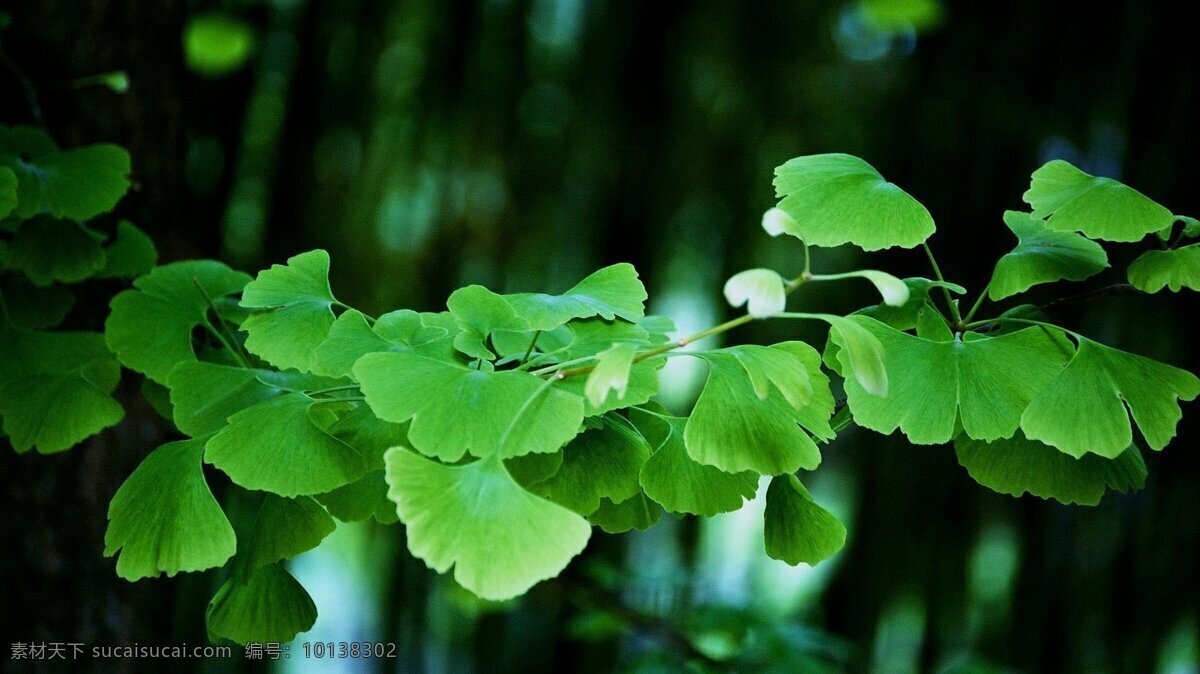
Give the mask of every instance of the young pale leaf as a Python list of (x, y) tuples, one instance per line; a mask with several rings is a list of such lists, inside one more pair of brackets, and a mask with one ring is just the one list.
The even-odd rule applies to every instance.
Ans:
[(639, 491), (636, 495), (615, 504), (608, 498), (601, 499), (599, 506), (588, 518), (591, 523), (609, 534), (618, 534), (633, 530), (644, 531), (658, 522), (663, 513), (663, 508)]
[(744, 271), (734, 275), (724, 285), (724, 294), (728, 303), (735, 308), (747, 305), (748, 312), (752, 317), (760, 318), (773, 316), (784, 311), (786, 306), (786, 292), (784, 279), (773, 270), (759, 268)]
[(534, 293), (509, 294), (504, 297), (519, 316), (527, 321), (530, 330), (549, 330), (573, 319), (600, 317), (607, 320), (623, 319), (634, 323), (643, 318), (647, 294), (634, 267), (627, 263), (619, 263), (598, 270), (561, 295)]
[(227, 426), (208, 441), (205, 460), (223, 471), (236, 483), (248, 489), (261, 490), (288, 497), (327, 492), (359, 479), (366, 471), (365, 460), (352, 447), (331, 435), (316, 424), (309, 411), (317, 402), (302, 393), (294, 392), (257, 403), (230, 417)]
[(589, 515), (599, 508), (601, 498), (607, 498), (615, 504), (633, 497), (640, 492), (639, 474), (650, 455), (650, 450), (644, 439), (624, 421), (606, 419), (601, 428), (585, 431), (564, 447), (562, 465), (552, 477), (535, 485), (531, 490), (582, 515)]
[(105, 325), (105, 339), (108, 346), (126, 367), (144, 374), (156, 382), (167, 385), (169, 372), (177, 363), (197, 361), (192, 348), (192, 333), (197, 326), (204, 326), (211, 334), (218, 334), (209, 319), (210, 302), (241, 291), (250, 280), (248, 275), (211, 260), (199, 260), (173, 263), (157, 267), (148, 274), (134, 281), (134, 289), (121, 292), (111, 301), (111, 311)]
[(105, 266), (95, 275), (100, 278), (134, 278), (150, 272), (157, 262), (157, 253), (151, 238), (127, 220), (120, 220), (115, 237), (104, 250), (105, 256)]
[(794, 219), (771, 224), (814, 246), (835, 246), (850, 242), (868, 251), (897, 246), (911, 248), (924, 242), (936, 229), (932, 218), (924, 206), (897, 186), (887, 181), (872, 167), (861, 159), (845, 154), (824, 154), (794, 158), (775, 169), (774, 183), (780, 208)]
[(335, 530), (336, 524), (330, 515), (315, 501), (310, 497), (286, 498), (267, 493), (263, 500), (253, 526), (253, 531), (238, 554), (239, 564), (236, 568), (247, 575), (264, 566), (294, 557), (318, 546), (324, 538)]
[[(1020, 424), (1021, 416), (1032, 399), (1060, 372), (1070, 353), (1040, 328), (1029, 328), (991, 338), (944, 341), (934, 341), (906, 334), (867, 317), (855, 316), (848, 318), (876, 337), (886, 353), (890, 393), (885, 398), (869, 394), (854, 377), (845, 379), (847, 401), (857, 424), (887, 435), (899, 428), (914, 444), (943, 444), (953, 437), (957, 419), (971, 438), (990, 440), (1011, 437)], [(843, 348), (838, 355), (844, 371), (853, 372), (855, 366)]]
[(279, 564), (269, 564), (256, 570), (244, 581), (229, 576), (215, 594), (206, 611), (207, 630), (211, 636), (229, 639), (239, 644), (256, 643), (288, 643), (300, 633), (311, 629), (317, 617), (316, 606), (303, 586)]
[(812, 317), (828, 322), (831, 326), (830, 339), (839, 347), (838, 358), (844, 361), (842, 366), (850, 368), (842, 371), (853, 375), (859, 389), (874, 396), (883, 397), (888, 396), (889, 386), (889, 371), (884, 362), (885, 350), (878, 336), (863, 327), (863, 321), (857, 322), (846, 317), (832, 315), (820, 314)]
[(1089, 175), (1064, 160), (1052, 160), (1032, 173), (1030, 188), (1024, 193), (1023, 198), (1033, 209), (1032, 217), (1045, 220), (1049, 229), (1062, 232), (1077, 231), (1090, 238), (1122, 242), (1138, 241), (1146, 235), (1171, 226), (1175, 220), (1170, 211), (1139, 192), (1113, 179)]
[(645, 403), (658, 391), (658, 375), (666, 360), (661, 358), (641, 361), (631, 365), (624, 393), (617, 395), (607, 395), (599, 405), (595, 405), (587, 396), (586, 388), (590, 377), (575, 376), (566, 378), (556, 385), (557, 390), (584, 397), (585, 417), (595, 417), (611, 411)]
[(425, 454), (450, 462), (459, 460), (467, 453), (481, 457), (499, 453), (506, 458), (522, 454), (554, 452), (575, 436), (583, 419), (584, 407), (580, 397), (552, 388), (546, 389), (544, 380), (527, 372), (474, 370), (456, 363), (437, 360), (416, 353), (372, 353), (361, 357), (353, 369), (368, 403), (379, 419), (399, 423), (412, 420), (409, 438), (415, 448)]
[(769, 347), (741, 346), (699, 355), (709, 366), (708, 379), (685, 427), (684, 438), (688, 455), (696, 461), (734, 474), (747, 470), (771, 476), (803, 468), (811, 471), (820, 463), (820, 454), (813, 440), (800, 426), (820, 435), (829, 433), (827, 421), (832, 411), (832, 397), (814, 397), (810, 367), (819, 364), (819, 354), (798, 341)]
[(908, 283), (896, 277), (878, 270), (858, 270), (849, 272), (827, 275), (819, 275), (811, 278), (816, 281), (822, 281), (837, 280), (849, 278), (863, 278), (869, 280), (876, 288), (882, 297), (884, 306), (898, 308), (903, 307), (910, 301), (910, 292)]
[(989, 443), (960, 436), (955, 440), (955, 448), (959, 462), (976, 482), (997, 492), (1019, 497), (1025, 493), (1066, 504), (1097, 505), (1108, 488), (1122, 493), (1142, 489), (1148, 472), (1137, 446), (1130, 446), (1113, 460), (1089, 454), (1079, 458), (1071, 457), (1048, 445), (1027, 439), (1020, 431), (1014, 437)]
[(639, 480), (645, 494), (671, 512), (709, 516), (741, 509), (745, 499), (753, 498), (757, 490), (758, 475), (750, 471), (730, 474), (714, 467), (695, 462), (688, 454), (684, 442), (686, 418), (662, 416), (635, 409), (633, 418), (646, 438), (654, 447), (654, 452), (642, 467)]
[(0, 344), (4, 344), (4, 358), (0, 360), (0, 417), (13, 448), (19, 453), (35, 448), (40, 453), (47, 454), (65, 450), (88, 437), (120, 421), (123, 417), (123, 408), (110, 395), (119, 381), (121, 368), (105, 347), (101, 334), (85, 332), (35, 332), (11, 328), (0, 322)]
[(77, 283), (94, 275), (105, 266), (105, 255), (93, 233), (78, 223), (41, 217), (24, 222), (8, 247), (7, 267), (23, 272), (34, 285), (45, 287), (54, 282), (69, 284)]
[(796, 476), (791, 474), (773, 477), (767, 492), (764, 519), (765, 546), (768, 556), (794, 566), (803, 563), (814, 565), (832, 556), (843, 547), (846, 537), (846, 529), (837, 518), (816, 503)]
[(588, 401), (594, 408), (603, 405), (610, 391), (615, 392), (617, 401), (624, 399), (627, 394), (632, 362), (637, 348), (631, 343), (615, 343), (614, 345), (598, 355), (594, 369), (588, 374), (584, 390)]
[(503, 600), (518, 596), (538, 582), (558, 575), (585, 546), (592, 530), (586, 520), (570, 510), (526, 492), (512, 479), (497, 456), (458, 466), (447, 466), (421, 457), (402, 448), (393, 448), (386, 453), (388, 496), (396, 503), (399, 518), (406, 526), (409, 551), (440, 574), (454, 567), (454, 576), (460, 585), (486, 600)]
[(105, 535), (105, 557), (120, 553), (116, 567), (118, 575), (130, 581), (165, 573), (169, 576), (182, 571), (197, 571), (223, 565), (236, 552), (235, 532), (206, 484), (202, 466), (204, 440), (190, 440), (164, 444), (151, 453), (126, 480), (111, 501), (108, 512), (109, 525)]
[(1005, 255), (997, 262), (988, 289), (989, 298), (996, 301), (1024, 292), (1034, 285), (1062, 280), (1082, 281), (1109, 267), (1106, 253), (1100, 245), (1078, 234), (1050, 229), (1044, 221), (1029, 214), (1016, 211), (1006, 211), (1003, 217), (1005, 224), (1017, 237), (1019, 242), (1015, 249)]
[(478, 285), (471, 285), (455, 291), (447, 300), (447, 307), (456, 319), (460, 332), (454, 337), (454, 348), (473, 358), (492, 359), (496, 356), (487, 345), (491, 333), (501, 330), (523, 332), (531, 329), (527, 321), (519, 316), (506, 298)]
[(264, 310), (255, 312), (242, 323), (241, 329), (247, 332), (246, 348), (281, 369), (292, 368), (308, 372), (314, 371), (315, 351), (325, 340), (334, 321), (332, 305), (336, 303), (328, 279), (330, 261), (327, 251), (318, 249), (290, 257), (285, 265), (276, 264), (258, 274), (255, 280), (246, 285), (240, 305), (245, 308)]
[(1092, 453), (1111, 459), (1116, 457), (1133, 443), (1130, 412), (1151, 449), (1162, 450), (1174, 436), (1176, 425), (1182, 415), (1178, 400), (1189, 401), (1200, 395), (1200, 379), (1191, 373), (1153, 360), (1111, 348), (1079, 337), (1079, 347), (1069, 364), (1033, 398), (1020, 420), (1020, 426), (1028, 438), (1048, 444), (1074, 457)]
[(801, 237), (799, 227), (794, 218), (781, 208), (773, 207), (764, 212), (761, 223), (763, 229), (770, 237), (776, 237), (782, 234), (786, 234)]
[(1128, 281), (1135, 287), (1147, 293), (1157, 293), (1165, 287), (1176, 293), (1183, 288), (1200, 291), (1200, 243), (1171, 250), (1150, 250), (1135, 259), (1128, 269)]

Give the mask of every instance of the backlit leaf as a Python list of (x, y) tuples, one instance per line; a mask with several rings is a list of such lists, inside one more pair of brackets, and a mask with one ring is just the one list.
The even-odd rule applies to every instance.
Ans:
[(1019, 242), (1015, 249), (1003, 256), (996, 264), (988, 290), (989, 299), (996, 301), (1024, 292), (1034, 285), (1061, 280), (1081, 281), (1094, 275), (1108, 267), (1107, 255), (1099, 244), (1072, 232), (1054, 231), (1044, 221), (1018, 211), (1005, 211), (1004, 223), (1017, 237)]
[(168, 443), (149, 454), (116, 493), (108, 509), (109, 524), (105, 536), (105, 556), (119, 555), (116, 568), (118, 575), (130, 581), (165, 573), (169, 576), (182, 571), (197, 571), (223, 565), (235, 552), (236, 540), (234, 531), (210, 490), (203, 474), (202, 461), (205, 443), (203, 439)]
[(1170, 211), (1139, 192), (1111, 178), (1090, 176), (1064, 160), (1052, 160), (1032, 173), (1030, 188), (1024, 194), (1022, 199), (1033, 208), (1032, 217), (1045, 220), (1049, 229), (1062, 232), (1077, 231), (1090, 238), (1123, 242), (1139, 241), (1146, 235), (1171, 226), (1175, 220)]
[(492, 359), (495, 355), (488, 346), (489, 337), (493, 332), (501, 330), (523, 332), (531, 329), (529, 323), (517, 314), (514, 308), (504, 297), (478, 285), (472, 285), (455, 291), (447, 300), (447, 307), (454, 316), (461, 331), (455, 336), (454, 343), (455, 348), (473, 358)]
[(773, 477), (767, 492), (764, 519), (765, 545), (768, 556), (794, 566), (803, 563), (813, 565), (832, 556), (843, 547), (846, 537), (845, 527), (830, 513), (816, 503), (796, 476), (791, 474)]
[(1133, 261), (1128, 270), (1128, 280), (1135, 287), (1145, 292), (1156, 293), (1165, 287), (1174, 293), (1184, 288), (1200, 291), (1200, 243), (1171, 250), (1149, 250)]
[(458, 467), (440, 464), (401, 448), (393, 448), (385, 456), (390, 498), (396, 503), (400, 520), (405, 524), (410, 552), (440, 574), (454, 567), (454, 576), (460, 585), (486, 600), (505, 600), (522, 594), (536, 583), (558, 575), (575, 555), (583, 550), (592, 531), (587, 521), (573, 511), (526, 492), (510, 477), (497, 455)]
[(897, 246), (911, 248), (924, 242), (936, 229), (932, 218), (924, 206), (897, 186), (887, 181), (872, 167), (861, 159), (845, 154), (821, 154), (794, 158), (776, 168), (774, 183), (780, 207), (794, 220), (778, 224), (781, 230), (815, 246), (835, 246), (850, 242), (868, 251)]
[(548, 330), (574, 319), (600, 317), (610, 321), (618, 318), (637, 323), (644, 315), (644, 305), (647, 295), (634, 267), (627, 263), (619, 263), (596, 271), (562, 294), (524, 293), (504, 295), (504, 297), (520, 317), (527, 321), (531, 330)]
[(592, 406), (600, 407), (612, 391), (618, 401), (624, 399), (628, 390), (630, 370), (637, 347), (630, 343), (618, 343), (598, 355), (594, 368), (587, 376), (585, 387), (586, 397)]
[(242, 322), (241, 329), (248, 333), (245, 344), (247, 349), (281, 369), (294, 368), (303, 371), (314, 371), (317, 347), (325, 341), (334, 319), (331, 307), (336, 302), (329, 285), (329, 257), (326, 251), (318, 249), (294, 256), (283, 265), (276, 264), (258, 274), (255, 280), (245, 286), (241, 302), (242, 307), (258, 310)]
[(261, 567), (294, 557), (318, 546), (323, 539), (335, 530), (336, 524), (327, 512), (310, 497), (286, 498), (267, 493), (264, 498), (254, 522), (251, 534), (238, 553), (240, 569), (249, 574)]

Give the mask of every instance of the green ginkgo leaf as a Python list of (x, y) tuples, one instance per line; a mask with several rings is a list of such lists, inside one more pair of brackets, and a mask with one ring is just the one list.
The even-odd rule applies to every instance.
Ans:
[(358, 479), (366, 472), (366, 462), (354, 448), (331, 435), (316, 423), (310, 411), (317, 402), (303, 393), (293, 392), (254, 404), (229, 418), (228, 425), (208, 441), (205, 460), (223, 471), (237, 484), (248, 489), (261, 490), (288, 497), (328, 492)]
[(636, 495), (615, 504), (608, 498), (601, 499), (599, 507), (589, 515), (588, 521), (610, 534), (624, 533), (632, 530), (645, 531), (660, 520), (664, 509), (639, 491)]
[[(915, 444), (939, 444), (948, 442), (953, 436), (959, 419), (969, 438), (988, 440), (1011, 437), (1020, 424), (1021, 416), (1035, 395), (1061, 372), (1071, 353), (1041, 328), (1029, 328), (995, 337), (934, 341), (904, 333), (868, 317), (854, 316), (848, 318), (878, 338), (887, 356), (889, 394), (883, 398), (866, 392), (856, 378), (847, 378), (845, 384), (848, 404), (858, 425), (889, 435), (898, 428)], [(853, 372), (854, 366), (843, 350), (837, 355), (845, 372)]]
[(807, 316), (830, 323), (831, 329), (829, 338), (838, 347), (837, 356), (839, 361), (845, 360), (849, 367), (840, 371), (853, 377), (860, 389), (874, 396), (885, 397), (889, 391), (889, 380), (888, 369), (885, 364), (885, 349), (877, 336), (856, 322), (846, 317), (823, 314), (814, 314)]
[(846, 529), (838, 519), (816, 503), (797, 477), (789, 474), (773, 477), (767, 491), (764, 518), (765, 547), (768, 556), (793, 566), (803, 563), (814, 565), (832, 556), (842, 548), (846, 539)]
[(164, 264), (134, 281), (134, 289), (121, 292), (111, 302), (111, 311), (105, 325), (105, 339), (109, 347), (126, 367), (144, 374), (156, 382), (167, 385), (169, 372), (177, 363), (197, 361), (192, 345), (193, 331), (202, 325), (212, 334), (218, 334), (210, 316), (210, 302), (241, 291), (251, 277), (210, 259)]
[(203, 473), (204, 439), (166, 443), (148, 455), (119, 489), (111, 502), (108, 512), (109, 525), (105, 535), (105, 556), (119, 555), (116, 567), (118, 575), (129, 580), (221, 567), (236, 551), (235, 532), (209, 488)]
[(216, 432), (225, 426), (228, 418), (240, 411), (257, 403), (282, 394), (284, 389), (268, 384), (261, 376), (269, 371), (200, 362), (181, 362), (172, 369), (168, 379), (173, 421), (179, 430), (193, 437), (200, 437)]
[(6, 163), (18, 180), (18, 205), (15, 213), (21, 220), (45, 211), (61, 219), (84, 221), (111, 210), (129, 189), (130, 157), (124, 149), (112, 144), (99, 144), (59, 151), (38, 142), (39, 147), (24, 147), (20, 153), (30, 157), (6, 155), (0, 149), (0, 162)]
[(412, 421), (408, 439), (417, 450), (448, 462), (458, 461), (467, 453), (481, 457), (499, 453), (506, 458), (522, 454), (554, 452), (574, 436), (583, 420), (584, 410), (582, 398), (559, 390), (540, 378), (527, 372), (478, 370), (411, 352), (367, 354), (358, 360), (353, 370), (369, 405), (380, 419), (396, 423)]
[(327, 251), (318, 249), (290, 257), (285, 265), (274, 264), (245, 286), (240, 306), (258, 310), (242, 322), (241, 329), (248, 333), (245, 344), (246, 348), (280, 369), (292, 368), (309, 372), (314, 371), (317, 347), (324, 342), (334, 321), (332, 306), (337, 302), (331, 291), (328, 278), (330, 261)]
[(355, 403), (358, 407), (341, 415), (337, 422), (327, 428), (328, 432), (353, 447), (364, 459), (369, 469), (384, 469), (383, 455), (391, 446), (408, 446), (408, 425), (389, 422), (376, 417), (370, 407), (362, 403)]
[(738, 346), (699, 355), (709, 366), (708, 379), (685, 427), (684, 438), (688, 454), (695, 461), (732, 473), (751, 471), (766, 475), (814, 469), (820, 463), (820, 453), (812, 438), (801, 427), (826, 439), (832, 436), (827, 421), (832, 412), (832, 397), (818, 396), (814, 392), (828, 386), (819, 371), (819, 354), (801, 342), (788, 342), (770, 347)]
[(589, 515), (599, 508), (601, 498), (607, 498), (614, 503), (619, 503), (641, 492), (639, 475), (650, 454), (650, 448), (640, 434), (621, 418), (605, 418), (601, 428), (585, 431), (564, 447), (562, 464), (552, 477), (535, 485), (531, 490), (582, 515)]
[(603, 405), (610, 392), (615, 393), (616, 400), (623, 400), (627, 394), (631, 369), (636, 349), (634, 344), (626, 342), (616, 344), (599, 354), (594, 367), (587, 377), (584, 390), (589, 403), (596, 408)]
[(105, 264), (95, 276), (101, 278), (134, 278), (150, 272), (157, 262), (157, 253), (151, 238), (127, 220), (120, 220), (114, 239), (104, 248)]
[(0, 219), (4, 218), (17, 208), (19, 202), (18, 197), (18, 182), (16, 174), (10, 169), (0, 165)]
[(329, 513), (339, 520), (346, 522), (360, 521), (373, 517), (377, 521), (384, 524), (394, 523), (397, 519), (395, 504), (387, 498), (387, 486), (384, 470), (380, 469), (371, 471), (358, 480), (328, 493), (316, 495), (315, 499), (327, 508)]
[(9, 245), (6, 266), (24, 273), (33, 284), (44, 287), (56, 282), (70, 284), (77, 283), (95, 275), (105, 266), (105, 255), (94, 233), (78, 223), (42, 217), (24, 222)]
[[(1153, 360), (1111, 348), (1078, 336), (1079, 347), (1069, 364), (1033, 398), (1021, 418), (1020, 427), (1029, 439), (1041, 441), (1075, 457), (1091, 453), (1111, 459), (1116, 457), (1132, 444), (1131, 413), (1149, 448), (1161, 451), (1174, 436), (1177, 423), (1182, 415), (1178, 400), (1189, 401), (1200, 395), (1200, 379), (1191, 373)], [(1021, 365), (1021, 374), (1028, 372), (1028, 366)]]
[(658, 392), (659, 380), (659, 372), (666, 362), (664, 358), (639, 361), (631, 365), (624, 393), (619, 395), (607, 395), (601, 404), (595, 406), (587, 396), (586, 387), (590, 377), (576, 376), (568, 377), (557, 384), (556, 388), (561, 391), (584, 397), (585, 416), (594, 417), (615, 410), (629, 407), (647, 402)]
[(1139, 450), (1132, 445), (1112, 460), (1089, 454), (1077, 459), (1043, 443), (1028, 439), (1019, 432), (1011, 438), (988, 443), (960, 436), (955, 441), (955, 448), (959, 462), (976, 482), (997, 492), (1018, 497), (1026, 493), (1045, 499), (1053, 499), (1065, 504), (1098, 505), (1107, 488), (1124, 493), (1139, 490), (1144, 486), (1147, 470)]
[(74, 305), (74, 296), (70, 290), (61, 286), (37, 287), (18, 275), (0, 275), (0, 321), (6, 320), (15, 327), (36, 330), (51, 328), (61, 323)]
[(592, 530), (586, 519), (568, 509), (527, 492), (510, 477), (497, 455), (461, 466), (448, 466), (426, 459), (403, 448), (393, 448), (385, 456), (390, 497), (396, 504), (400, 520), (405, 524), (409, 551), (439, 573), (446, 573), (453, 565), (456, 582), (484, 599), (503, 600), (518, 596), (540, 581), (555, 577), (585, 546)]
[(1135, 287), (1147, 293), (1157, 293), (1165, 287), (1176, 293), (1183, 288), (1200, 291), (1200, 243), (1170, 250), (1150, 250), (1135, 259), (1128, 269), (1128, 281)]
[(744, 271), (734, 275), (724, 285), (724, 295), (730, 306), (737, 308), (746, 305), (748, 314), (757, 318), (769, 317), (783, 312), (786, 307), (786, 283), (778, 273), (769, 269), (758, 268)]
[(119, 422), (123, 417), (123, 409), (111, 395), (120, 379), (120, 366), (106, 349), (101, 334), (85, 332), (39, 332), (16, 329), (0, 323), (0, 342), (4, 347), (4, 356), (0, 361), (0, 412), (4, 431), (16, 452), (24, 452), (34, 448), (40, 453), (47, 454), (68, 449), (88, 437)]
[[(330, 328), (326, 340), (318, 346), (315, 353), (314, 371), (329, 376), (352, 376), (353, 366), (362, 355), (369, 353), (406, 350), (410, 347), (419, 347), (439, 340), (448, 333), (444, 328), (426, 326), (420, 313), (406, 310), (391, 312), (382, 316), (371, 325), (366, 316), (359, 312), (351, 309), (338, 316)], [(447, 349), (440, 350), (449, 353)]]
[(696, 462), (688, 454), (684, 441), (684, 436), (687, 419), (648, 411), (636, 410), (633, 417), (639, 429), (655, 450), (642, 467), (639, 479), (645, 494), (671, 512), (709, 516), (740, 509), (745, 501), (754, 497), (758, 484), (758, 475), (753, 472), (728, 473), (715, 467)]
[(261, 567), (294, 557), (318, 546), (324, 538), (335, 530), (336, 525), (333, 519), (320, 504), (308, 497), (286, 498), (267, 493), (263, 499), (249, 536), (239, 551), (237, 569), (240, 574), (250, 574)]
[(289, 643), (300, 633), (311, 629), (317, 617), (316, 605), (303, 587), (281, 564), (269, 564), (256, 570), (243, 581), (230, 576), (218, 590), (208, 606), (206, 613), (206, 623), (209, 636), (229, 639), (240, 644), (254, 643)]
[(1049, 229), (1062, 232), (1077, 231), (1090, 238), (1122, 242), (1140, 241), (1147, 234), (1172, 226), (1174, 218), (1170, 211), (1139, 192), (1111, 178), (1092, 176), (1063, 160), (1052, 160), (1032, 173), (1030, 188), (1024, 194), (1022, 199), (1033, 208), (1032, 217), (1045, 220)]
[(531, 329), (529, 323), (519, 315), (506, 298), (478, 285), (471, 285), (455, 291), (447, 300), (447, 307), (456, 320), (460, 332), (455, 336), (454, 347), (463, 353), (474, 358), (492, 359), (496, 356), (488, 346), (489, 339), (492, 333), (498, 331), (508, 331), (523, 332)]
[(934, 288), (942, 287), (956, 294), (965, 294), (967, 290), (960, 285), (918, 277), (902, 279), (908, 290), (908, 300), (901, 305), (893, 306), (884, 303), (864, 308), (854, 313), (871, 317), (899, 330), (911, 330), (915, 328), (922, 313), (927, 313), (930, 303), (930, 294)]
[(850, 243), (869, 251), (897, 246), (911, 248), (924, 242), (937, 229), (928, 211), (914, 198), (895, 185), (887, 181), (872, 167), (860, 158), (844, 154), (822, 154), (794, 158), (775, 169), (774, 183), (779, 205), (793, 220), (773, 223), (781, 230), (815, 246), (834, 246)]
[(503, 296), (519, 316), (528, 323), (528, 330), (549, 330), (573, 319), (600, 317), (607, 320), (623, 319), (634, 323), (644, 317), (644, 304), (647, 298), (647, 294), (634, 267), (627, 263), (620, 263), (600, 269), (587, 277), (561, 295), (551, 295), (540, 293), (527, 293), (511, 294)]
[(997, 262), (988, 289), (988, 297), (995, 302), (1023, 292), (1035, 285), (1062, 280), (1080, 281), (1089, 278), (1108, 267), (1107, 255), (1100, 245), (1078, 234), (1050, 229), (1044, 221), (1029, 214), (1016, 211), (1006, 211), (1003, 217), (1005, 224), (1017, 237), (1019, 242), (1015, 249), (1005, 255)]

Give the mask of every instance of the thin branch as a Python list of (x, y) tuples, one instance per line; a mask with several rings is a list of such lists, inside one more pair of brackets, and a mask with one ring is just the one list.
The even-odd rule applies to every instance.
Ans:
[(1090, 291), (1057, 299), (1039, 306), (1039, 309), (1044, 311), (1050, 308), (1078, 302), (1086, 301), (1107, 296), (1118, 296), (1138, 291), (1135, 287), (1127, 283), (1118, 283)]

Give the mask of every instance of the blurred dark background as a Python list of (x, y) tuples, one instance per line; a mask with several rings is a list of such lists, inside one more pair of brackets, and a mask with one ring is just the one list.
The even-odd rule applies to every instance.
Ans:
[[(792, 156), (837, 150), (861, 156), (924, 203), (939, 224), (931, 245), (948, 277), (979, 292), (995, 259), (1014, 244), (999, 215), (1018, 208), (1032, 170), (1056, 156), (1131, 184), (1178, 213), (1200, 216), (1196, 16), (1190, 3), (938, 3), (934, 0), (750, 3), (553, 0), (182, 2), (178, 0), (36, 0), (5, 7), (13, 22), (0, 35), (0, 122), (44, 124), (65, 146), (111, 140), (130, 149), (137, 188), (117, 210), (154, 236), (163, 261), (214, 256), (251, 271), (313, 247), (329, 249), (338, 298), (373, 313), (399, 307), (438, 309), (453, 288), (476, 281), (503, 290), (562, 290), (602, 263), (635, 263), (652, 294), (651, 310), (673, 316), (685, 333), (728, 315), (719, 292), (726, 276), (753, 265), (798, 272), (800, 246), (766, 238), (757, 221), (773, 201), (771, 169)], [(299, 639), (398, 642), (398, 660), (323, 663), (320, 671), (581, 671), (677, 669), (686, 657), (711, 663), (736, 654), (750, 671), (898, 671), (1196, 672), (1200, 662), (1200, 500), (1197, 408), (1192, 404), (1170, 449), (1148, 457), (1147, 489), (1085, 508), (995, 494), (971, 482), (949, 447), (913, 447), (897, 439), (852, 429), (830, 446), (811, 487), (849, 525), (848, 547), (816, 569), (790, 569), (761, 554), (761, 502), (709, 523), (666, 520), (647, 532), (616, 537), (599, 534), (561, 580), (543, 584), (516, 605), (483, 605), (405, 553), (401, 528), (347, 527), (293, 566), (322, 611), (315, 630)], [(5, 637), (101, 644), (204, 642), (203, 607), (214, 586), (206, 574), (126, 584), (101, 555), (106, 505), (119, 484), (167, 432), (126, 375), (127, 421), (81, 448), (56, 456), (0, 454)], [(1053, 317), (1102, 341), (1197, 371), (1195, 297), (1107, 295), (1055, 307)], [(814, 268), (831, 272), (866, 265), (901, 275), (931, 275), (920, 250), (871, 255), (838, 249), (815, 251)], [(816, 310), (848, 311), (873, 301), (864, 287), (805, 287), (794, 303)], [(1136, 246), (1108, 246), (1114, 270), (1088, 283), (1031, 292), (1036, 303), (1121, 281)], [(745, 328), (734, 340), (823, 339), (792, 324)], [(684, 406), (696, 392), (695, 371), (679, 370), (664, 393), (669, 403)], [(180, 668), (230, 669), (230, 663), (180, 663)]]

